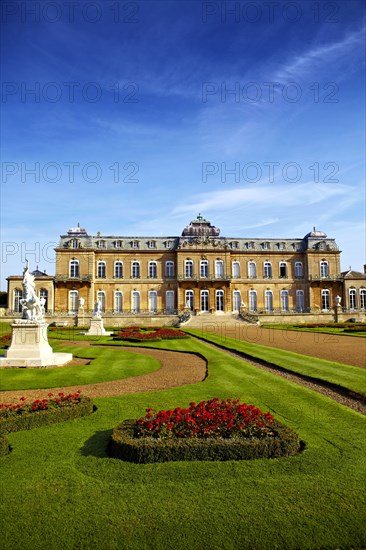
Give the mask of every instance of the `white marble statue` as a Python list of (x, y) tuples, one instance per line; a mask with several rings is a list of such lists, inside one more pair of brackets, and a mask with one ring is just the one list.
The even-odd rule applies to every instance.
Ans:
[(84, 308), (85, 300), (84, 298), (80, 297), (79, 300), (79, 305), (80, 309), (83, 309)]
[(336, 306), (340, 306), (341, 302), (341, 298), (342, 300), (341, 296), (337, 295), (335, 299), (336, 301)]
[(39, 298), (36, 293), (35, 288), (35, 283), (34, 276), (30, 273), (29, 268), (29, 263), (26, 259), (26, 265), (23, 272), (23, 279), (22, 283), (23, 291), (23, 297), (20, 301), (23, 309), (23, 314), (22, 318), (27, 320), (31, 320), (39, 323), (44, 322), (44, 318), (43, 314), (44, 310), (44, 305)]
[(95, 309), (94, 307), (93, 317), (100, 318), (102, 317), (102, 304), (100, 300), (98, 299), (95, 303)]

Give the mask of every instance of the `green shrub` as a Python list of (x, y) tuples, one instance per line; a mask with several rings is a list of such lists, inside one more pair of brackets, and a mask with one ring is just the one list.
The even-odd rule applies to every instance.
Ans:
[(134, 437), (136, 425), (136, 420), (127, 420), (114, 429), (108, 448), (109, 456), (136, 463), (146, 463), (189, 460), (223, 461), (232, 460), (247, 460), (261, 458), (276, 458), (295, 455), (300, 452), (304, 445), (297, 434), (277, 421), (271, 424), (271, 429), (275, 431), (275, 437), (268, 437), (261, 439), (225, 439), (211, 438), (204, 440), (196, 438), (182, 439), (183, 438), (157, 439), (149, 437), (138, 438)]
[(65, 421), (91, 414), (93, 411), (93, 403), (90, 398), (84, 396), (80, 396), (80, 402), (57, 408), (45, 410), (39, 410), (32, 412), (0, 418), (0, 434), (25, 430)]

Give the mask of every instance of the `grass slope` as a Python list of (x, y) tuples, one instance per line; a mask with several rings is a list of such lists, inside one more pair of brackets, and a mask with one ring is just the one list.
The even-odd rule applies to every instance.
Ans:
[(153, 358), (118, 349), (74, 347), (57, 346), (55, 351), (72, 352), (76, 356), (93, 359), (89, 365), (44, 369), (2, 369), (0, 375), (0, 390), (20, 390), (89, 384), (120, 379), (146, 374), (160, 369), (160, 362)]
[[(136, 550), (147, 549), (200, 550), (204, 548), (221, 549), (271, 549), (361, 548), (366, 546), (364, 477), (365, 473), (365, 418), (319, 394), (263, 371), (193, 339), (186, 342), (164, 342), (165, 347), (199, 352), (209, 360), (209, 377), (202, 383), (149, 394), (140, 394), (95, 400), (99, 410), (90, 417), (31, 431), (8, 435), (14, 451), (1, 459), (2, 477), (1, 521), (2, 545), (5, 550), (24, 548)], [(238, 397), (265, 410), (271, 410), (279, 420), (298, 431), (308, 446), (301, 455), (286, 459), (215, 463), (202, 462), (137, 465), (107, 458), (105, 450), (112, 428), (123, 419), (143, 416), (146, 407), (165, 408), (186, 405), (192, 401), (215, 397)]]
[(309, 356), (306, 356), (289, 351), (243, 341), (228, 337), (192, 329), (185, 329), (186, 332), (208, 341), (215, 343), (225, 348), (234, 350), (248, 354), (254, 358), (259, 358), (289, 370), (290, 371), (333, 383), (364, 396), (366, 395), (366, 371), (360, 368)]

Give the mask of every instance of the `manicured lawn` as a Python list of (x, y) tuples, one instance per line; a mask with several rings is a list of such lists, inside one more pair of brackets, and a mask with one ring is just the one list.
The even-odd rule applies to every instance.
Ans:
[[(202, 383), (149, 394), (139, 394), (94, 400), (99, 409), (90, 417), (8, 436), (14, 451), (1, 459), (2, 475), (1, 523), (3, 549), (35, 548), (70, 549), (199, 549), (271, 549), (362, 548), (366, 546), (364, 478), (366, 471), (365, 418), (317, 393), (258, 369), (194, 339), (161, 343), (159, 347), (199, 352), (208, 359), (209, 377)], [(124, 419), (142, 416), (149, 405), (160, 410), (214, 397), (240, 397), (243, 402), (253, 403), (265, 411), (269, 410), (281, 421), (296, 430), (308, 446), (302, 454), (293, 458), (234, 462), (184, 462), (144, 465), (131, 464), (106, 457), (106, 445), (113, 427)]]
[(361, 332), (353, 331), (347, 332), (347, 330), (343, 328), (340, 328), (335, 325), (334, 327), (320, 327), (322, 326), (312, 328), (304, 326), (299, 325), (279, 324), (266, 324), (260, 326), (263, 328), (282, 330), (290, 330), (304, 332), (321, 333), (338, 335), (343, 336), (347, 336), (366, 337), (366, 332)]
[(154, 358), (116, 349), (76, 347), (54, 346), (55, 351), (72, 352), (74, 356), (93, 359), (89, 365), (75, 366), (46, 369), (2, 369), (0, 373), (0, 390), (35, 389), (88, 384), (126, 378), (152, 372), (160, 368), (160, 362)]
[(310, 356), (306, 356), (296, 353), (284, 350), (251, 343), (224, 336), (214, 334), (201, 330), (185, 329), (186, 332), (222, 346), (227, 349), (231, 349), (248, 354), (255, 358), (259, 358), (297, 373), (333, 383), (364, 396), (366, 395), (366, 371), (360, 368)]

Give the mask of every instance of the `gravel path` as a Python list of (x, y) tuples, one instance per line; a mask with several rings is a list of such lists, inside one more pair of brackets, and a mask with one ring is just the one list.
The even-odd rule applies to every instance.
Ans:
[[(195, 354), (125, 346), (120, 348), (113, 346), (103, 346), (123, 351), (127, 351), (156, 358), (161, 364), (161, 368), (151, 373), (130, 378), (99, 383), (48, 389), (6, 391), (0, 392), (0, 403), (15, 402), (24, 394), (31, 400), (47, 398), (49, 392), (56, 394), (59, 392), (72, 393), (81, 388), (82, 394), (92, 398), (116, 396), (123, 394), (151, 392), (172, 388), (203, 381), (207, 373), (207, 364), (205, 360)], [(89, 346), (90, 342), (79, 342), (72, 344), (68, 342), (68, 346)]]

